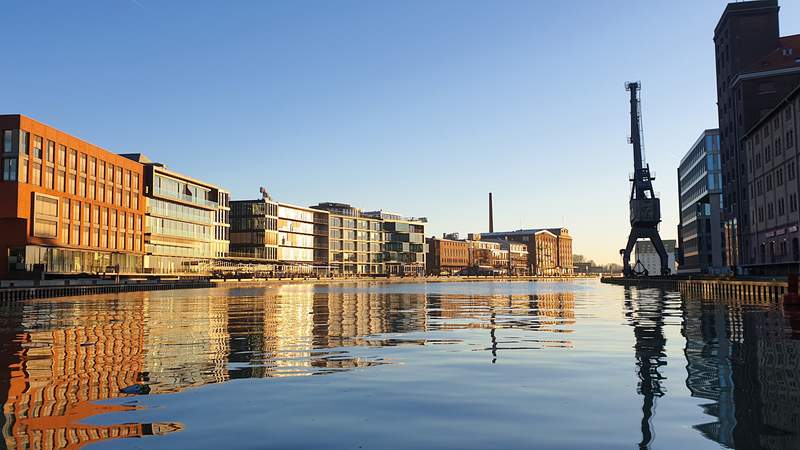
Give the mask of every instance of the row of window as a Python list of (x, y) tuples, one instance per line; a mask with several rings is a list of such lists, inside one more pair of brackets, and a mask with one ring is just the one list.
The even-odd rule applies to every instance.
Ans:
[[(758, 195), (762, 195), (766, 192), (771, 192), (776, 187), (784, 185), (784, 167), (779, 167), (771, 172), (766, 174), (763, 178), (760, 178), (750, 185), (750, 198), (753, 199)], [(794, 180), (796, 176), (796, 165), (794, 161), (790, 161), (786, 165), (788, 181)]]
[[(754, 214), (757, 218), (758, 222), (762, 224), (765, 220), (773, 220), (776, 216), (777, 211), (777, 217), (783, 217), (786, 213), (786, 205), (785, 198), (781, 197), (774, 202), (767, 202), (766, 207), (766, 216), (764, 207), (759, 207)], [(798, 203), (797, 194), (789, 194), (789, 213), (796, 212), (798, 209)]]

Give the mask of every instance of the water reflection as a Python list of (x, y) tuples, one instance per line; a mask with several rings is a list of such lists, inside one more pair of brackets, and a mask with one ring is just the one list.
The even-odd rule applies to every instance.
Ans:
[(692, 396), (710, 401), (702, 405), (704, 413), (713, 418), (710, 422), (694, 425), (707, 438), (731, 448), (762, 449), (800, 449), (800, 342), (794, 334), (782, 310), (775, 305), (750, 305), (740, 301), (716, 301), (686, 300), (683, 333), (686, 338), (687, 384)]
[[(397, 408), (409, 430), (433, 442), (439, 436), (452, 436), (440, 448), (494, 446), (504, 448), (587, 448), (589, 436), (594, 447), (685, 448), (800, 449), (800, 340), (778, 305), (749, 305), (743, 302), (684, 299), (676, 292), (569, 285), (538, 286), (477, 284), (466, 287), (436, 288), (407, 286), (391, 288), (295, 285), (278, 287), (138, 293), (23, 303), (0, 307), (0, 398), (4, 404), (0, 424), (6, 448), (71, 448), (120, 438), (159, 435), (159, 445), (187, 443), (179, 438), (198, 432), (197, 417), (177, 414), (172, 402), (190, 388), (191, 397), (228, 387), (228, 395), (252, 384), (264, 388), (265, 398), (280, 399), (308, 415), (334, 411), (338, 420), (318, 416), (316, 435), (346, 437), (347, 426)], [(254, 420), (271, 423), (270, 436), (293, 440), (293, 423), (262, 409)], [(231, 417), (228, 427), (247, 422), (240, 397), (223, 406), (218, 398), (202, 405), (226, 410)], [(197, 389), (235, 379), (302, 377), (275, 383), (230, 383)], [(373, 436), (396, 435), (395, 417), (384, 429), (372, 422)], [(419, 402), (440, 394), (450, 408)], [(422, 389), (404, 407), (399, 406), (413, 389)], [(466, 437), (439, 429), (451, 424)], [(252, 439), (242, 445), (259, 446), (264, 441)], [(354, 441), (342, 440), (339, 446), (345, 448)], [(319, 378), (336, 372), (343, 376)]]
[[(138, 408), (135, 395), (168, 393), (231, 379), (318, 375), (388, 363), (369, 349), (384, 346), (449, 344), (446, 338), (417, 337), (419, 332), (479, 328), (488, 330), (488, 343), (495, 361), (499, 351), (513, 349), (517, 338), (498, 339), (497, 329), (518, 329), (567, 334), (574, 323), (574, 293), (502, 296), (398, 294), (337, 291), (306, 285), (291, 285), (268, 289), (240, 289), (199, 291), (204, 295), (156, 292), (126, 294), (114, 299), (99, 296), (11, 305), (2, 308), (0, 363), (6, 372), (0, 378), (0, 395), (4, 398), (2, 430), (6, 448), (73, 448), (101, 440), (171, 433), (184, 427), (178, 423), (92, 425), (88, 419), (106, 413), (132, 411)], [(568, 347), (571, 343), (562, 339), (529, 339), (542, 345)], [(131, 401), (110, 403), (97, 401), (127, 397)]]

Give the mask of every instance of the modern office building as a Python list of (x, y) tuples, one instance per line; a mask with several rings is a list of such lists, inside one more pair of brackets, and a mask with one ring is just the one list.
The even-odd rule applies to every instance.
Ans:
[(748, 252), (749, 258), (744, 265), (752, 274), (783, 274), (797, 271), (800, 267), (800, 213), (798, 209), (798, 197), (800, 189), (797, 166), (800, 156), (796, 139), (800, 128), (798, 113), (800, 109), (800, 82), (797, 87), (773, 109), (744, 134), (742, 144), (749, 157), (747, 161), (748, 173), (748, 190), (751, 221), (746, 240), (751, 246)]
[(381, 211), (363, 212), (365, 217), (382, 220), (384, 239), (382, 257), (385, 273), (389, 275), (410, 276), (423, 276), (426, 267), (425, 256), (427, 252), (424, 235), (427, 218), (404, 217), (398, 214)]
[(2, 174), (0, 185), (0, 252), (0, 276), (17, 277), (34, 270), (62, 274), (108, 272), (141, 273), (143, 261), (143, 226), (145, 211), (142, 184), (144, 177), (144, 166), (22, 115), (1, 115), (0, 119)]
[(681, 160), (677, 170), (679, 199), (678, 247), (681, 253), (678, 270), (679, 273), (723, 274), (729, 271), (724, 261), (722, 219), (723, 200), (722, 193), (722, 174), (720, 158), (719, 129), (710, 129), (704, 131)]
[(754, 220), (750, 215), (748, 184), (749, 174), (748, 162), (752, 157), (741, 144), (744, 134), (795, 87), (800, 79), (800, 65), (797, 61), (800, 50), (800, 35), (780, 37), (778, 14), (779, 7), (776, 0), (760, 0), (732, 3), (728, 4), (715, 28), (714, 34), (720, 139), (720, 151), (723, 174), (723, 189), (725, 201), (723, 230), (725, 234), (724, 251), (727, 264), (742, 269), (742, 265), (751, 260), (750, 250), (755, 247), (748, 239), (752, 234), (749, 229)]
[[(640, 263), (649, 274), (659, 274), (661, 266), (660, 257), (656, 251), (651, 241), (647, 240), (642, 240), (636, 242), (635, 249), (635, 256), (637, 269)], [(676, 250), (677, 240), (663, 240), (663, 244), (666, 250), (668, 257), (668, 266), (672, 274), (676, 272)]]
[(469, 267), (470, 263), (470, 249), (467, 241), (443, 238), (437, 238), (434, 237), (426, 239), (428, 250), (426, 257), (427, 274), (432, 275), (454, 275)]
[(266, 195), (262, 199), (252, 200), (234, 200), (230, 202), (230, 246), (229, 257), (234, 258), (251, 259), (274, 263), (278, 262), (278, 204)]
[[(315, 245), (315, 262), (319, 265), (327, 264), (331, 274), (338, 275), (379, 275), (384, 274), (383, 254), (384, 238), (382, 219), (369, 216), (363, 213), (361, 209), (342, 203), (324, 202), (312, 207), (319, 216), (315, 224), (317, 233)], [(327, 228), (327, 234), (323, 233), (323, 228)], [(323, 211), (324, 215), (318, 212)]]
[(530, 275), (568, 275), (573, 274), (572, 249), (573, 240), (567, 228), (545, 228), (543, 229), (525, 229), (507, 232), (481, 233), (481, 240), (506, 240), (526, 244), (528, 253), (528, 270)]
[[(169, 169), (161, 163), (155, 163), (141, 153), (121, 155), (144, 165), (144, 190), (146, 198), (146, 213), (144, 269), (146, 273), (161, 274), (205, 274), (211, 272), (213, 260), (217, 257), (221, 239), (217, 233), (219, 228), (225, 228), (218, 222), (226, 220), (227, 214), (220, 214), (220, 188), (209, 183), (197, 180)], [(222, 191), (223, 202), (228, 194)], [(124, 181), (125, 186), (128, 182), (127, 176)], [(118, 188), (117, 197), (121, 195)]]
[(320, 211), (310, 208), (278, 202), (278, 259), (283, 266), (283, 272), (308, 273), (314, 272), (314, 236), (315, 214), (324, 214)]

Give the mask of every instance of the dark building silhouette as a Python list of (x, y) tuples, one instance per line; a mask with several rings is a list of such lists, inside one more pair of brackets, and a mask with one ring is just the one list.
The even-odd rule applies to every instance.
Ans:
[(800, 40), (797, 36), (780, 38), (777, 0), (761, 0), (728, 4), (715, 28), (714, 37), (715, 46), (721, 157), (723, 170), (723, 191), (726, 201), (724, 220), (726, 261), (733, 266), (743, 266), (751, 263), (748, 236), (752, 219), (749, 214), (747, 184), (749, 155), (741, 142), (744, 133), (791, 91), (800, 81), (800, 65), (796, 61)]

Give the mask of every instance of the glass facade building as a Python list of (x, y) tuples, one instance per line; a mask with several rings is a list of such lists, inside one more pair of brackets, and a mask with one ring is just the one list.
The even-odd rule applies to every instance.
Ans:
[(263, 260), (267, 262), (278, 262), (278, 204), (267, 198), (256, 200), (235, 200), (230, 202), (231, 221), (230, 226), (230, 249), (229, 256), (236, 258), (250, 258)]
[(223, 222), (229, 219), (225, 206), (220, 207), (220, 197), (226, 203), (226, 192), (211, 184), (194, 179), (168, 169), (162, 164), (152, 162), (142, 154), (126, 154), (125, 156), (144, 165), (146, 206), (145, 247), (144, 266), (146, 273), (161, 274), (205, 274), (210, 273), (214, 259), (218, 257), (219, 249), (226, 246), (223, 230), (228, 226)]
[(347, 204), (326, 202), (313, 206), (317, 210), (322, 210), (328, 212), (328, 236), (325, 240), (320, 232), (319, 244), (326, 245), (327, 251), (323, 252), (327, 255), (326, 261), (319, 257), (318, 262), (324, 261), (331, 273), (337, 275), (379, 275), (384, 274), (383, 256), (384, 236), (382, 220), (367, 216), (358, 208), (353, 207)]
[(278, 260), (285, 264), (284, 270), (306, 273), (313, 272), (314, 258), (314, 240), (315, 213), (321, 213), (313, 209), (278, 202)]
[(710, 129), (703, 132), (680, 162), (677, 173), (679, 193), (679, 222), (678, 229), (679, 265), (678, 271), (682, 273), (700, 273), (721, 274), (727, 271), (723, 246), (724, 238), (724, 231), (722, 215), (724, 211), (722, 188), (722, 171), (720, 159), (720, 135), (718, 129)]
[(378, 219), (382, 222), (383, 236), (383, 243), (382, 260), (384, 267), (384, 273), (388, 275), (405, 276), (423, 276), (425, 272), (427, 248), (425, 241), (425, 225), (428, 219), (422, 218), (413, 218), (403, 217), (397, 214), (380, 211), (364, 212), (364, 217)]

